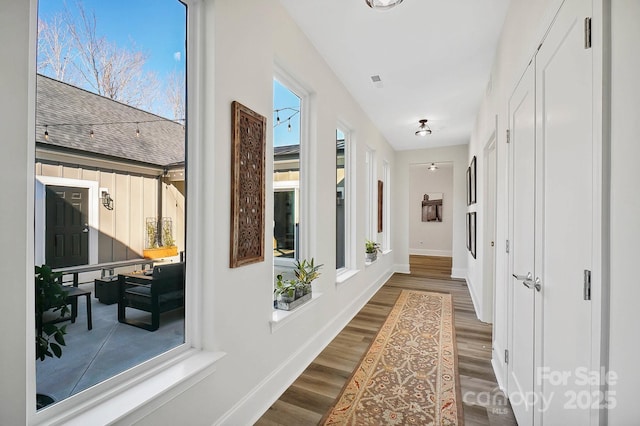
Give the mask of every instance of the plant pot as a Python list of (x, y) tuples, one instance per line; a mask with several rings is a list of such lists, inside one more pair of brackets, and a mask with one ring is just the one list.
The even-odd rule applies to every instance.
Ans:
[(377, 259), (377, 252), (372, 252), (374, 253), (366, 253), (366, 261), (370, 263), (376, 261)]
[(177, 256), (178, 253), (177, 246), (167, 246), (163, 247), (143, 249), (143, 256), (148, 259), (153, 259)]
[(276, 302), (276, 308), (282, 310), (290, 311), (296, 308), (312, 299), (312, 295), (311, 291), (301, 297), (296, 299), (292, 301), (288, 301), (291, 299), (285, 298), (279, 298)]

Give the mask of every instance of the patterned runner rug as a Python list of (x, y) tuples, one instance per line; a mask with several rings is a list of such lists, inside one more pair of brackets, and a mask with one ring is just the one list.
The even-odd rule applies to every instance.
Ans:
[(387, 319), (332, 409), (323, 420), (325, 425), (462, 425), (463, 421), (453, 320), (452, 298), (450, 294), (403, 290)]

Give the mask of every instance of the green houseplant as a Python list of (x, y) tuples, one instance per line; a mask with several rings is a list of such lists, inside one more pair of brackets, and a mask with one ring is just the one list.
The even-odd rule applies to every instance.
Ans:
[(44, 361), (46, 357), (55, 357), (60, 358), (62, 355), (62, 346), (65, 346), (64, 336), (66, 333), (66, 326), (59, 327), (54, 324), (55, 320), (45, 322), (44, 317), (46, 311), (58, 312), (60, 319), (70, 312), (67, 302), (67, 293), (59, 281), (62, 274), (53, 272), (51, 268), (45, 264), (40, 267), (35, 266), (35, 315), (36, 333), (35, 337), (36, 351), (36, 359)]
[(274, 290), (275, 300), (275, 307), (279, 309), (290, 310), (298, 306), (311, 299), (312, 295), (312, 282), (320, 276), (319, 269), (323, 266), (322, 264), (316, 265), (313, 257), (309, 262), (305, 259), (296, 261), (293, 270), (294, 278), (288, 279), (284, 279), (282, 274), (276, 275), (276, 282)]
[(368, 262), (372, 262), (376, 260), (377, 260), (377, 253), (381, 251), (379, 242), (375, 242), (370, 240), (366, 240), (365, 243), (366, 261)]

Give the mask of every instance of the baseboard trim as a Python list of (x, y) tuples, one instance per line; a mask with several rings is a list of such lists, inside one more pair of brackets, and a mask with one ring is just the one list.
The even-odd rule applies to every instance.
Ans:
[(466, 280), (467, 271), (466, 269), (458, 268), (452, 268), (451, 278), (461, 279), (465, 279)]
[(481, 311), (474, 288), (470, 281), (469, 276), (465, 277), (465, 278), (473, 304), (477, 319), (483, 322), (481, 318), (482, 318)]
[(328, 324), (308, 339), (306, 343), (276, 368), (244, 397), (214, 423), (215, 425), (232, 424), (254, 424), (302, 373), (307, 367), (365, 305), (371, 298), (392, 276), (394, 270), (390, 269), (381, 274), (361, 295), (348, 305)]
[(399, 273), (406, 274), (410, 274), (410, 265), (408, 264), (395, 264), (394, 267), (394, 272)]

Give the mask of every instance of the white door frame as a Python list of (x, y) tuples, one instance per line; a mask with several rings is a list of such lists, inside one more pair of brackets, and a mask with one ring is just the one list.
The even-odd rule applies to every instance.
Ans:
[[(493, 131), (486, 144), (484, 150), (483, 168), (484, 170), (484, 200), (482, 212), (483, 216), (483, 235), (482, 239), (484, 247), (482, 250), (483, 256), (483, 315), (486, 322), (495, 322), (494, 313), (495, 281), (495, 242), (496, 238), (497, 186), (497, 152), (496, 147), (497, 119), (496, 121), (496, 130)], [(491, 163), (488, 158), (492, 158), (493, 169), (491, 169), (487, 166)], [(488, 194), (492, 194), (491, 198)]]

